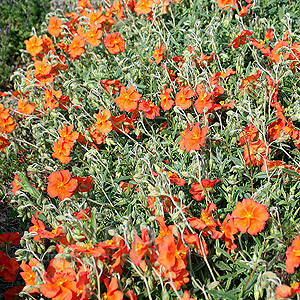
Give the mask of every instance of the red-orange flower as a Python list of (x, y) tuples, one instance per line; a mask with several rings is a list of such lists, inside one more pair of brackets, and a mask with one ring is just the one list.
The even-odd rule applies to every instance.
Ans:
[(179, 142), (182, 143), (182, 147), (185, 151), (189, 152), (192, 150), (200, 150), (200, 146), (204, 147), (206, 135), (208, 130), (208, 126), (206, 126), (201, 129), (200, 128), (200, 124), (198, 123), (194, 126), (193, 126), (192, 130), (188, 130), (186, 131), (184, 136), (182, 136), (182, 140)]
[(72, 59), (75, 59), (84, 53), (85, 49), (84, 50), (85, 42), (79, 35), (76, 35), (72, 42), (68, 46), (68, 51)]
[[(244, 156), (243, 156), (246, 165), (250, 165), (251, 164), (252, 166), (256, 164), (258, 166), (262, 165), (267, 158), (267, 148), (266, 144), (263, 139), (258, 139), (260, 140), (254, 141), (244, 145)], [(269, 150), (268, 152), (270, 152), (270, 148)]]
[(48, 182), (47, 192), (50, 197), (53, 198), (57, 196), (62, 200), (66, 198), (70, 198), (72, 196), (78, 185), (78, 181), (76, 179), (72, 178), (71, 178), (69, 170), (63, 170), (59, 171), (56, 171), (50, 174), (48, 178), (49, 184)]
[(145, 117), (149, 119), (153, 119), (157, 116), (160, 116), (160, 108), (156, 105), (152, 102), (154, 101), (147, 101), (143, 100), (139, 103), (139, 107), (138, 107), (140, 111), (144, 111)]
[(141, 262), (145, 254), (147, 253), (149, 245), (150, 239), (147, 228), (142, 228), (142, 238), (141, 238), (137, 235), (136, 234), (134, 240), (131, 245), (131, 249), (129, 255), (132, 261), (135, 265), (139, 265)]
[(68, 164), (71, 160), (71, 159), (70, 155), (72, 146), (70, 146), (70, 144), (65, 142), (62, 138), (59, 138), (58, 142), (53, 142), (54, 145), (52, 149), (53, 150), (52, 157), (56, 158), (63, 164)]
[(92, 26), (88, 32), (87, 31), (86, 42), (93, 47), (97, 47), (100, 43), (101, 42), (102, 32), (100, 28), (101, 27), (95, 26), (93, 28)]
[(51, 17), (50, 17), (49, 21), (48, 30), (49, 34), (53, 36), (58, 37), (60, 35), (62, 22), (59, 18), (58, 20), (55, 16)]
[(20, 291), (21, 293), (24, 287), (24, 285), (20, 286), (14, 286), (13, 288), (9, 289), (4, 292), (3, 297), (6, 300), (18, 300), (24, 298), (20, 296), (19, 297)]
[[(189, 191), (193, 196), (191, 197), (197, 201), (200, 201), (204, 199), (206, 195), (213, 187), (217, 182), (222, 181), (221, 179), (207, 180), (209, 179), (203, 179), (200, 184), (199, 182), (191, 184), (191, 188)], [(204, 191), (205, 189), (205, 193)]]
[(180, 89), (180, 91), (176, 94), (175, 99), (175, 105), (180, 107), (180, 108), (184, 110), (189, 108), (192, 104), (192, 101), (189, 99), (196, 96), (195, 92), (192, 89), (191, 91), (191, 86), (187, 86)]
[(119, 32), (115, 32), (117, 33), (108, 33), (104, 39), (104, 44), (107, 48), (109, 52), (109, 53), (114, 54), (120, 53), (124, 51), (125, 49), (125, 43)]
[(92, 183), (94, 182), (90, 176), (82, 177), (75, 176), (74, 179), (76, 179), (78, 181), (78, 185), (77, 190), (80, 192), (85, 192), (89, 191), (92, 187)]
[(14, 258), (9, 258), (2, 250), (0, 253), (0, 277), (4, 277), (4, 280), (8, 282), (12, 282), (16, 280), (16, 275), (19, 269), (19, 265), (16, 259)]
[(163, 47), (163, 42), (162, 42), (159, 47), (155, 46), (155, 50), (154, 50), (152, 55), (155, 59), (155, 63), (158, 64), (162, 61), (163, 57), (163, 53), (166, 49), (168, 47), (164, 46)]
[(96, 130), (100, 132), (101, 134), (106, 135), (110, 132), (112, 131), (113, 127), (111, 120), (110, 122), (109, 120), (111, 116), (111, 114), (110, 110), (106, 109), (103, 110), (102, 106), (101, 108), (100, 106), (98, 114), (94, 114), (94, 116), (96, 119), (96, 124), (95, 122), (96, 128)]
[(55, 272), (53, 276), (46, 275), (44, 278), (45, 283), (41, 285), (40, 289), (42, 293), (45, 297), (50, 298), (53, 300), (71, 300), (76, 298), (77, 289), (75, 280), (76, 278), (76, 272), (68, 267), (67, 271)]
[(7, 247), (10, 249), (11, 245), (18, 245), (20, 243), (21, 237), (19, 233), (20, 232), (13, 232), (11, 233), (6, 233), (0, 234), (0, 247), (4, 248)]
[(154, 1), (152, 0), (138, 0), (134, 8), (136, 14), (148, 14), (152, 12), (152, 6), (154, 3)]
[(241, 90), (242, 95), (244, 95), (245, 91), (245, 87), (250, 93), (250, 87), (253, 87), (254, 90), (255, 88), (254, 82), (261, 76), (261, 71), (259, 70), (253, 74), (248, 76), (245, 79), (244, 78), (239, 86), (239, 87)]
[(36, 218), (33, 213), (32, 215), (31, 222), (34, 225), (30, 227), (28, 231), (31, 233), (37, 233), (34, 236), (34, 240), (36, 241), (40, 241), (41, 239), (40, 233), (45, 230), (45, 226), (42, 221), (41, 222), (38, 218), (38, 216), (40, 212), (38, 211), (36, 214)]
[(0, 135), (0, 150), (5, 153), (6, 151), (6, 146), (8, 146), (10, 144), (7, 139)]
[(32, 36), (29, 40), (25, 40), (26, 48), (27, 51), (33, 56), (35, 56), (40, 53), (43, 49), (42, 44), (43, 44), (43, 40), (40, 38), (35, 37), (37, 36)]
[(233, 44), (233, 48), (236, 49), (241, 45), (244, 45), (246, 42), (246, 36), (251, 36), (253, 33), (247, 30), (243, 30), (229, 45), (228, 43), (228, 47), (231, 47)]
[(138, 102), (140, 99), (142, 95), (136, 92), (135, 93), (136, 86), (131, 86), (127, 91), (126, 88), (122, 86), (121, 89), (119, 97), (116, 98), (115, 101), (120, 110), (123, 111), (131, 112), (135, 110), (138, 106)]
[(285, 264), (286, 270), (288, 273), (294, 273), (295, 269), (295, 268), (299, 267), (300, 263), (300, 235), (298, 235), (293, 241), (291, 246), (289, 247), (288, 248), (286, 252), (286, 260)]
[(31, 294), (40, 292), (39, 291), (37, 286), (36, 288), (36, 283), (35, 281), (37, 277), (35, 272), (31, 269), (34, 267), (37, 267), (37, 265), (39, 262), (37, 259), (33, 258), (31, 259), (27, 265), (24, 260), (19, 267), (24, 271), (22, 272), (20, 272), (20, 274), (25, 282), (26, 286), (32, 286), (32, 290), (27, 291)]
[(18, 112), (24, 114), (29, 115), (33, 113), (35, 109), (36, 105), (35, 103), (27, 103), (28, 100), (25, 96), (24, 98), (20, 98), (18, 101), (18, 109), (17, 107)]
[(269, 214), (265, 205), (259, 203), (253, 200), (253, 198), (248, 198), (250, 199), (245, 199), (241, 202), (237, 202), (234, 211), (232, 212), (232, 216), (234, 219), (234, 225), (237, 229), (243, 233), (247, 232), (252, 235), (255, 235), (263, 230), (265, 226), (265, 222), (269, 219)]
[(233, 9), (236, 9), (238, 7), (237, 0), (217, 0), (218, 7), (224, 9), (222, 8), (226, 9), (230, 9), (231, 7), (229, 6), (233, 6)]
[(237, 248), (237, 246), (234, 242), (234, 236), (237, 232), (238, 234), (238, 229), (234, 226), (234, 222), (229, 213), (227, 215), (222, 224), (221, 224), (219, 220), (217, 220), (217, 223), (219, 227), (221, 232), (220, 237), (223, 241), (228, 249), (229, 249), (233, 250)]
[(258, 137), (258, 130), (252, 122), (251, 121), (250, 125), (245, 127), (243, 133), (242, 131), (239, 135), (240, 140), (238, 144), (241, 146), (242, 146), (246, 143), (245, 138), (248, 142), (248, 143), (257, 139)]
[(164, 92), (162, 92), (160, 96), (161, 100), (160, 106), (161, 106), (164, 111), (170, 110), (172, 107), (174, 103), (174, 102), (170, 97), (170, 95), (173, 90), (174, 89), (168, 88), (167, 89), (165, 84), (164, 88)]
[(189, 249), (189, 247), (184, 247), (181, 237), (180, 236), (176, 245), (175, 240), (175, 239), (173, 235), (168, 235), (164, 237), (163, 241), (160, 246), (160, 252), (158, 258), (158, 260), (167, 270), (177, 272), (186, 268), (186, 257), (188, 253)]
[(108, 278), (105, 279), (104, 282), (106, 286), (107, 290), (107, 292), (102, 294), (102, 295), (101, 299), (112, 300), (122, 300), (124, 295), (121, 291), (118, 290), (118, 283), (116, 278), (114, 277), (112, 277), (110, 283)]
[(299, 284), (298, 282), (293, 282), (291, 286), (291, 287), (284, 284), (276, 287), (275, 291), (275, 295), (276, 299), (280, 299), (280, 300), (293, 298), (294, 294), (296, 293), (300, 293), (300, 289)]

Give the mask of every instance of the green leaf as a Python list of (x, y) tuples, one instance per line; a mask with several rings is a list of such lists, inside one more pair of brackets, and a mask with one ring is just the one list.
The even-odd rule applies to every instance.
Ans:
[(223, 299), (236, 300), (237, 298), (237, 294), (232, 292), (233, 291), (227, 292), (216, 290), (207, 290), (206, 292), (211, 295), (218, 297), (213, 299)]

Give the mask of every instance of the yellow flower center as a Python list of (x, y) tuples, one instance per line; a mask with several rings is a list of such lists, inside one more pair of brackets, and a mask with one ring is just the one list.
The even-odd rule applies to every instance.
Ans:
[(185, 252), (181, 250), (178, 251), (177, 250), (175, 254), (176, 258), (181, 259), (185, 254), (186, 256), (186, 252)]

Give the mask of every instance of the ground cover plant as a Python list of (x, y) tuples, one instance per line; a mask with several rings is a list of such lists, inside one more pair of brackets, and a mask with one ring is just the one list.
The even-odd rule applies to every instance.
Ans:
[[(300, 145), (299, 116), (299, 66), (300, 52), (298, 2), (279, 1), (193, 0), (171, 1), (149, 0), (105, 2), (93, 7), (88, 0), (79, 0), (74, 11), (57, 10), (47, 16), (45, 26), (25, 41), (27, 51), (32, 60), (28, 70), (15, 72), (15, 92), (1, 92), (0, 118), (2, 161), (16, 154), (21, 167), (15, 172), (13, 182), (2, 182), (3, 186), (11, 185), (19, 216), (25, 223), (31, 220), (22, 237), (17, 232), (1, 233), (0, 276), (13, 287), (4, 293), (4, 299), (65, 299), (287, 299), (299, 296), (300, 237), (299, 232), (299, 151)], [(17, 276), (22, 276), (23, 284), (14, 286)], [(19, 247), (14, 256), (10, 251), (11, 245)]]

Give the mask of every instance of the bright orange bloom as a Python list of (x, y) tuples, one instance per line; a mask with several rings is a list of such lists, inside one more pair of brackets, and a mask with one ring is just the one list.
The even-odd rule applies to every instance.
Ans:
[(111, 80), (108, 79), (104, 80), (100, 80), (100, 81), (102, 84), (104, 89), (108, 94), (113, 95), (117, 93), (123, 85), (118, 81), (120, 80)]
[(282, 55), (283, 55), (283, 59), (287, 59), (288, 57), (287, 49), (283, 49), (288, 47), (288, 41), (285, 41), (279, 40), (275, 46), (274, 46), (273, 50), (270, 51), (270, 59), (277, 64), (278, 64), (280, 60)]
[(175, 243), (175, 239), (173, 235), (168, 235), (164, 237), (163, 241), (160, 246), (160, 252), (158, 258), (158, 260), (167, 270), (177, 272), (186, 268), (186, 257), (188, 253), (189, 249), (189, 247), (184, 247), (182, 240), (180, 236), (179, 237), (177, 244)]
[(233, 250), (237, 248), (237, 246), (234, 242), (234, 236), (237, 232), (238, 234), (238, 229), (234, 226), (234, 222), (229, 213), (227, 215), (222, 224), (221, 224), (219, 220), (217, 220), (217, 223), (219, 227), (221, 232), (220, 237), (225, 244), (227, 248)]
[(258, 130), (251, 121), (250, 125), (245, 127), (243, 133), (242, 131), (239, 135), (240, 140), (238, 144), (241, 146), (242, 146), (246, 143), (245, 139), (246, 139), (248, 143), (253, 141), (257, 139), (258, 137)]
[(293, 298), (294, 294), (299, 293), (300, 293), (300, 287), (298, 282), (293, 282), (290, 288), (289, 286), (288, 286), (284, 284), (276, 287), (275, 292), (275, 298), (280, 300)]
[(181, 178), (179, 178), (177, 174), (170, 171), (167, 171), (163, 170), (161, 171), (167, 173), (167, 175), (171, 183), (175, 183), (179, 186), (184, 186), (185, 184), (185, 180)]
[(168, 48), (165, 46), (163, 46), (163, 42), (162, 42), (159, 47), (155, 46), (155, 50), (154, 50), (152, 55), (155, 59), (155, 63), (158, 64), (162, 61), (163, 57), (163, 52)]
[(62, 22), (59, 18), (58, 20), (55, 16), (51, 17), (50, 17), (49, 21), (48, 30), (49, 34), (53, 36), (58, 37), (60, 35)]
[(65, 139), (59, 138), (58, 142), (53, 142), (54, 145), (52, 149), (53, 151), (52, 157), (56, 158), (63, 164), (68, 164), (71, 160), (71, 159), (70, 155), (72, 146), (68, 143), (67, 143), (63, 140)]
[(51, 87), (48, 89), (47, 89), (44, 91), (46, 104), (44, 104), (44, 108), (46, 109), (50, 108), (48, 109), (52, 110), (56, 108), (59, 107), (59, 100), (62, 96), (62, 91), (60, 90), (54, 90), (54, 86), (52, 84)]
[(4, 106), (1, 102), (0, 104), (0, 118), (3, 119), (7, 119), (10, 115), (9, 110), (8, 108), (4, 108)]
[(74, 127), (74, 125), (72, 124), (69, 126), (65, 126), (67, 125), (63, 124), (63, 128), (57, 130), (59, 134), (61, 139), (63, 139), (64, 142), (68, 143), (73, 146), (73, 141), (78, 139), (79, 135), (80, 134), (76, 131), (72, 131)]
[(196, 92), (198, 96), (198, 98), (194, 103), (194, 105), (198, 113), (203, 114), (205, 109), (208, 111), (205, 113), (209, 113), (214, 107), (214, 102), (212, 98), (212, 94), (211, 93), (207, 93), (206, 88), (202, 85), (204, 84), (198, 84), (196, 87)]
[(273, 122), (268, 125), (268, 135), (270, 139), (270, 141), (273, 141), (281, 137), (281, 133), (285, 126), (285, 120), (279, 119)]
[[(219, 179), (209, 180), (207, 179), (203, 179), (200, 184), (199, 182), (191, 184), (191, 189), (188, 191), (193, 195), (192, 197), (194, 200), (199, 201), (203, 200), (208, 192), (212, 190), (213, 186), (218, 182), (223, 180)], [(205, 189), (205, 193), (204, 191)]]
[(141, 238), (137, 235), (136, 234), (134, 240), (131, 245), (131, 249), (129, 255), (132, 261), (135, 265), (139, 265), (141, 262), (145, 254), (147, 253), (150, 241), (150, 239), (147, 228), (142, 228), (142, 238)]
[(185, 291), (184, 292), (182, 299), (183, 300), (195, 300), (195, 299), (190, 297), (190, 294), (187, 290)]
[(233, 9), (236, 9), (238, 7), (237, 0), (217, 0), (218, 7), (222, 9), (225, 8), (223, 9), (228, 9), (232, 8), (229, 6), (233, 6), (232, 10)]
[(93, 245), (90, 243), (76, 243), (78, 244), (73, 244), (69, 246), (73, 251), (72, 250), (71, 255), (78, 254), (83, 254), (97, 258), (101, 258), (102, 259), (107, 257), (107, 254), (103, 246), (103, 243), (99, 243), (95, 245)]
[(45, 226), (43, 222), (38, 219), (38, 216), (40, 212), (38, 211), (35, 218), (33, 214), (32, 213), (31, 223), (34, 225), (30, 227), (28, 231), (31, 233), (37, 233), (34, 236), (34, 240), (37, 241), (41, 241), (41, 232), (45, 230)]
[(200, 146), (204, 147), (206, 135), (208, 130), (208, 126), (206, 126), (201, 129), (200, 128), (200, 124), (198, 123), (194, 126), (193, 126), (192, 130), (187, 130), (182, 138), (183, 142), (182, 141), (182, 146), (181, 150), (183, 147), (185, 151), (189, 152), (192, 150), (200, 150)]
[(76, 35), (71, 44), (68, 45), (68, 51), (70, 55), (73, 60), (75, 59), (84, 53), (85, 49), (84, 50), (85, 42), (79, 35)]
[(125, 49), (125, 43), (119, 32), (115, 32), (117, 33), (108, 33), (104, 39), (104, 44), (109, 52), (109, 53), (114, 54), (120, 53), (124, 51)]
[(28, 100), (25, 96), (24, 98), (20, 98), (18, 101), (18, 112), (22, 113), (23, 114), (29, 115), (33, 113), (35, 109), (36, 105), (35, 103), (27, 103)]
[(286, 270), (288, 273), (293, 273), (295, 272), (295, 268), (299, 267), (300, 263), (300, 235), (298, 235), (293, 241), (291, 246), (289, 247), (288, 248), (286, 252), (286, 260), (285, 264)]
[(37, 265), (39, 262), (37, 259), (33, 258), (32, 257), (27, 265), (24, 260), (20, 266), (20, 267), (23, 271), (24, 272), (20, 272), (20, 274), (25, 282), (26, 286), (26, 287), (31, 286), (35, 287), (33, 289), (28, 292), (31, 294), (36, 293), (40, 292), (39, 291), (38, 287), (36, 287), (36, 283), (35, 281), (37, 277), (36, 273), (32, 270), (32, 267), (37, 267)]
[(77, 191), (81, 192), (85, 192), (89, 191), (92, 187), (92, 182), (94, 182), (90, 176), (85, 177), (81, 177), (75, 176), (74, 179), (75, 179), (79, 182), (78, 183)]
[(201, 214), (200, 218), (193, 217), (189, 217), (187, 218), (190, 224), (195, 228), (201, 231), (203, 231), (203, 236), (207, 236), (212, 233), (212, 237), (215, 238), (216, 232), (216, 228), (217, 224), (216, 223), (211, 215), (214, 209), (217, 209), (217, 206), (213, 203), (209, 203), (206, 208), (201, 210)]
[(137, 298), (134, 293), (133, 290), (129, 290), (127, 291), (127, 295), (128, 295), (130, 300), (137, 300)]
[(87, 207), (86, 209), (82, 209), (79, 211), (73, 213), (73, 216), (80, 220), (82, 219), (83, 220), (87, 219), (88, 216), (90, 219), (91, 215), (91, 207)]
[(37, 36), (32, 36), (29, 40), (25, 40), (26, 48), (27, 51), (33, 56), (35, 56), (40, 53), (43, 49), (42, 44), (43, 44), (43, 40), (40, 38), (35, 37)]
[(40, 60), (35, 61), (34, 66), (35, 66), (34, 75), (36, 76), (40, 75), (41, 76), (45, 76), (49, 75), (52, 69), (51, 65), (47, 65), (48, 61), (49, 60), (45, 59), (42, 61), (38, 61)]
[(76, 282), (75, 283), (76, 276), (76, 272), (68, 267), (67, 271), (55, 272), (53, 276), (45, 275), (44, 278), (45, 283), (41, 285), (40, 289), (42, 293), (45, 297), (50, 298), (53, 300), (70, 300), (75, 299), (77, 293)]
[(180, 108), (184, 110), (189, 108), (192, 104), (192, 101), (189, 99), (196, 96), (195, 92), (189, 88), (191, 88), (191, 86), (186, 86), (188, 87), (182, 87), (175, 97), (175, 105), (180, 107)]
[(112, 119), (113, 129), (118, 131), (121, 132), (121, 130), (126, 133), (128, 133), (130, 132), (129, 128), (134, 129), (134, 125), (132, 119), (125, 116), (125, 114), (123, 114), (119, 116), (113, 116)]
[(102, 106), (101, 108), (100, 106), (98, 114), (94, 114), (94, 116), (96, 119), (96, 124), (95, 122), (96, 128), (96, 130), (100, 132), (101, 134), (106, 135), (110, 132), (112, 131), (113, 127), (111, 120), (110, 122), (109, 120), (111, 116), (111, 114), (110, 110), (106, 109), (103, 110)]
[(172, 225), (166, 226), (163, 216), (158, 216), (160, 217), (156, 217), (156, 220), (159, 224), (159, 235), (155, 238), (155, 242), (158, 247), (159, 250), (161, 245), (162, 244), (165, 237), (169, 235), (172, 235), (173, 237), (173, 227), (175, 227), (175, 225)]
[(116, 98), (115, 101), (117, 105), (121, 111), (131, 112), (135, 110), (138, 106), (138, 102), (140, 99), (142, 95), (136, 92), (135, 93), (136, 86), (131, 86), (127, 91), (126, 88), (122, 86), (121, 89), (119, 97)]
[(0, 150), (5, 153), (6, 151), (6, 146), (8, 146), (10, 144), (7, 139), (0, 135)]
[(145, 117), (149, 119), (153, 119), (157, 116), (160, 116), (160, 108), (156, 105), (152, 102), (154, 101), (147, 101), (143, 100), (139, 103), (139, 107), (138, 107), (140, 111), (144, 111)]
[(253, 87), (254, 90), (255, 88), (254, 82), (261, 76), (261, 71), (259, 70), (253, 74), (248, 76), (245, 79), (244, 78), (239, 86), (239, 87), (243, 96), (245, 92), (245, 87), (250, 93), (250, 87)]
[[(69, 271), (70, 271), (72, 274), (73, 270), (71, 267), (71, 262), (69, 262), (66, 260), (62, 258), (53, 258), (50, 262), (47, 269), (47, 274), (51, 276), (53, 276), (56, 272)], [(72, 270), (69, 270), (70, 269)]]
[(121, 291), (117, 290), (118, 288), (118, 283), (116, 278), (114, 277), (112, 277), (110, 283), (108, 278), (105, 278), (104, 281), (105, 284), (107, 289), (107, 292), (102, 294), (101, 299), (110, 300), (122, 300), (124, 295)]
[[(243, 156), (246, 165), (250, 165), (250, 162), (252, 166), (256, 164), (258, 166), (262, 165), (267, 158), (266, 147), (265, 143), (262, 139), (258, 139), (260, 140), (254, 141), (244, 145), (244, 156)], [(270, 152), (270, 148), (269, 151), (267, 152)]]
[[(204, 239), (204, 238), (199, 239), (199, 236), (196, 232), (195, 234), (184, 234), (183, 237), (185, 242), (191, 245), (195, 245), (198, 253), (202, 256), (204, 256), (205, 253), (206, 257), (208, 254), (207, 245)], [(190, 248), (192, 248), (191, 246)], [(204, 254), (203, 252), (204, 250)]]
[(259, 203), (253, 200), (253, 198), (248, 198), (250, 199), (245, 199), (241, 202), (237, 202), (234, 211), (232, 212), (232, 216), (234, 219), (234, 225), (237, 229), (243, 233), (243, 234), (247, 232), (252, 235), (255, 235), (263, 230), (265, 226), (265, 222), (269, 219), (269, 214), (265, 205)]
[(9, 258), (2, 250), (0, 253), (0, 277), (4, 277), (4, 280), (8, 282), (12, 282), (16, 280), (16, 275), (19, 269), (19, 265), (16, 259), (14, 258)]
[(0, 133), (10, 133), (16, 128), (17, 124), (10, 115), (8, 118), (4, 119), (0, 117)]
[(137, 15), (138, 14), (148, 14), (152, 12), (152, 6), (154, 3), (154, 1), (152, 0), (138, 0), (136, 4), (135, 5), (134, 9)]
[(240, 12), (239, 16), (242, 17), (244, 17), (248, 12), (250, 7), (254, 5), (253, 4), (249, 4), (245, 7), (243, 6), (240, 11)]
[(51, 173), (48, 178), (49, 184), (48, 182), (47, 191), (48, 195), (52, 198), (53, 198), (57, 196), (61, 199), (59, 200), (64, 200), (65, 198), (69, 198), (72, 196), (78, 185), (78, 181), (76, 179), (72, 178), (71, 178), (69, 170), (62, 170), (60, 171), (56, 171)]
[(246, 36), (251, 36), (253, 33), (247, 30), (243, 30), (237, 37), (233, 39), (233, 40), (229, 45), (228, 43), (228, 47), (231, 47), (233, 44), (233, 48), (236, 49), (241, 45), (244, 45), (246, 42)]
[(164, 92), (162, 92), (160, 96), (161, 100), (160, 106), (161, 106), (164, 111), (170, 110), (172, 107), (174, 103), (174, 102), (170, 97), (170, 95), (173, 90), (174, 89), (168, 88), (167, 89), (165, 84), (164, 88)]
[(100, 44), (102, 35), (102, 30), (98, 27), (94, 26), (96, 27), (89, 28), (91, 29), (87, 32), (86, 38), (86, 42), (93, 47), (97, 47)]

